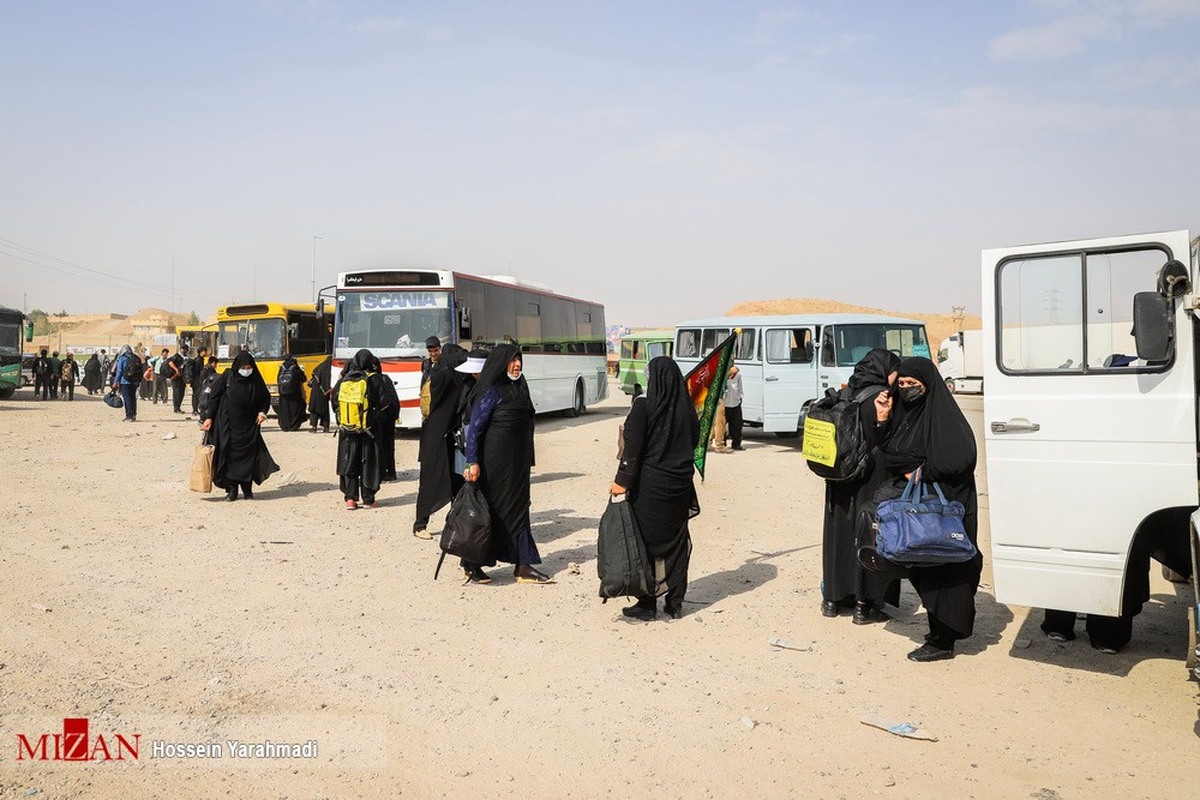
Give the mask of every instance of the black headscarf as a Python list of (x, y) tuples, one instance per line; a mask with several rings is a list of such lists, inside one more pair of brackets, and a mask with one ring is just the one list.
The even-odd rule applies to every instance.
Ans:
[(924, 465), (923, 478), (938, 481), (972, 473), (976, 462), (975, 438), (970, 425), (945, 385), (934, 363), (925, 357), (911, 357), (900, 360), (897, 376), (915, 378), (925, 385), (926, 392), (911, 405), (897, 399), (893, 406), (892, 436), (882, 449), (885, 465), (894, 472), (903, 473)]
[(643, 402), (648, 403), (645, 464), (658, 462), (658, 467), (691, 474), (691, 456), (697, 443), (699, 426), (695, 408), (685, 386), (683, 376), (677, 364), (669, 356), (657, 356), (647, 364), (647, 388)]
[[(233, 408), (245, 411), (251, 409), (258, 410), (269, 404), (270, 400), (269, 390), (252, 354), (247, 351), (240, 351), (235, 357), (227, 373), (227, 384), (224, 401), (230, 403)], [(250, 376), (244, 378), (238, 370), (249, 366), (253, 370)]]
[(877, 386), (888, 387), (888, 375), (897, 370), (901, 360), (896, 354), (883, 348), (875, 348), (870, 351), (856, 364), (853, 372), (848, 381), (848, 387), (853, 395), (870, 386)]
[(347, 367), (347, 372), (352, 371), (360, 371), (366, 373), (377, 373), (381, 371), (381, 366), (379, 360), (369, 349), (363, 348), (356, 352), (353, 358)]
[(476, 403), (494, 386), (500, 389), (504, 402), (511, 405), (528, 403), (532, 409), (532, 403), (524, 374), (514, 382), (507, 375), (508, 364), (514, 359), (523, 359), (519, 347), (509, 344), (503, 344), (495, 347), (488, 356), (469, 397), (469, 408), (473, 409)]

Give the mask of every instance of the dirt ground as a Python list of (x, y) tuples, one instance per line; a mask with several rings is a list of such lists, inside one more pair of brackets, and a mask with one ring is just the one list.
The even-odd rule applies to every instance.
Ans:
[[(711, 455), (697, 520), (686, 615), (679, 621), (625, 622), (617, 603), (600, 604), (595, 573), (596, 528), (615, 465), (615, 438), (629, 401), (621, 393), (579, 419), (539, 418), (532, 504), (535, 536), (556, 586), (517, 585), (501, 567), (492, 586), (462, 585), (453, 563), (433, 582), (438, 546), (410, 535), (417, 480), (415, 436), (397, 441), (400, 481), (383, 486), (380, 509), (345, 512), (335, 483), (333, 438), (266, 427), (268, 445), (282, 468), (250, 502), (189, 493), (185, 480), (198, 434), (194, 421), (146, 404), (133, 424), (85, 393), (73, 402), (38, 402), (25, 390), (0, 404), (1, 496), (8, 525), (0, 552), (0, 794), (6, 797), (731, 797), (1060, 798), (1193, 796), (1200, 767), (1197, 686), (1186, 679), (1186, 589), (1153, 576), (1153, 600), (1136, 622), (1134, 643), (1118, 656), (1103, 656), (1080, 640), (1056, 645), (1039, 634), (1037, 612), (996, 604), (985, 570), (976, 634), (952, 661), (921, 665), (904, 659), (925, 633), (924, 613), (908, 585), (891, 623), (861, 627), (819, 615), (821, 483), (804, 465), (792, 441), (751, 434), (743, 453)], [(62, 732), (65, 717), (88, 717), (92, 736), (140, 735), (137, 761), (85, 763), (18, 760), (20, 739)], [(153, 754), (154, 745), (231, 741), (318, 742), (315, 759), (191, 759)], [(861, 723), (868, 717), (914, 725), (937, 742), (903, 738)], [(978, 432), (981, 400), (962, 401)], [(980, 471), (981, 510), (987, 511), (986, 476)], [(777, 636), (799, 649), (773, 648)]]

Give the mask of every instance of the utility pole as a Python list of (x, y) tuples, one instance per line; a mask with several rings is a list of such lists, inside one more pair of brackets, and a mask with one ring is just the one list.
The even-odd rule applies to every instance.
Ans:
[(316, 272), (316, 255), (317, 241), (323, 239), (323, 236), (312, 235), (312, 254), (311, 277), (311, 295), (314, 303), (317, 303), (316, 282), (315, 274)]

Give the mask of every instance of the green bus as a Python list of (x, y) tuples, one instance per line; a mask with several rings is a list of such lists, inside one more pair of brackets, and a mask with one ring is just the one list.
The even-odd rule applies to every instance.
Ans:
[(618, 366), (618, 378), (621, 389), (627, 395), (636, 395), (644, 392), (646, 383), (646, 367), (649, 360), (661, 355), (670, 357), (673, 351), (674, 329), (657, 329), (630, 332), (620, 338), (620, 356)]
[(24, 314), (20, 311), (0, 306), (0, 399), (8, 399), (13, 395), (16, 389), (22, 385), (21, 369), (22, 365), (22, 344), (25, 338), (23, 327)]

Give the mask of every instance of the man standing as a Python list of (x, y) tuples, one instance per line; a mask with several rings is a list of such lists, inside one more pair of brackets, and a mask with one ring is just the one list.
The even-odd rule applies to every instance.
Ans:
[(62, 395), (61, 399), (69, 401), (73, 401), (73, 396), (75, 384), (79, 374), (79, 366), (73, 357), (73, 353), (68, 352), (60, 370)]
[(199, 402), (202, 386), (202, 374), (207, 361), (208, 351), (207, 347), (201, 346), (198, 350), (196, 357), (187, 361), (184, 371), (185, 383), (191, 387), (191, 405), (193, 414), (199, 414)]
[(54, 399), (58, 399), (58, 391), (62, 367), (62, 363), (58, 351), (54, 351), (51, 355), (48, 361), (49, 367), (48, 379), (50, 391), (50, 397)]
[(178, 414), (183, 414), (182, 404), (186, 387), (185, 376), (184, 372), (188, 358), (188, 348), (183, 346), (167, 360), (167, 377), (171, 384), (173, 411)]
[(154, 382), (153, 397), (153, 403), (158, 404), (160, 400), (165, 404), (167, 401), (167, 391), (169, 368), (165, 366), (168, 359), (169, 349), (164, 347), (158, 357), (150, 359), (153, 369)]
[(35, 388), (34, 395), (35, 399), (48, 399), (49, 391), (47, 383), (49, 379), (49, 363), (46, 349), (42, 349), (34, 360), (32, 367), (34, 378), (34, 384)]
[(743, 400), (743, 384), (739, 369), (731, 364), (723, 398), (727, 429), (728, 434), (732, 442), (732, 451), (743, 451), (742, 440), (743, 418), (741, 405)]

